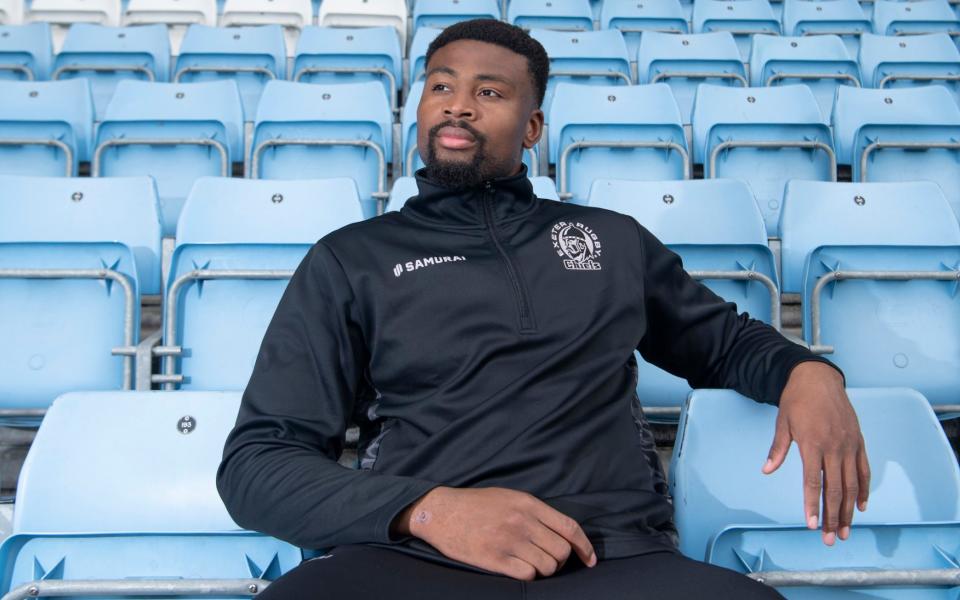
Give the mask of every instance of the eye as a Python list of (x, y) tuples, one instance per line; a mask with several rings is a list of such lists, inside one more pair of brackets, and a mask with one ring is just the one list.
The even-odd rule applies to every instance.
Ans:
[(435, 83), (431, 88), (432, 91), (436, 92), (449, 91), (450, 87), (443, 83)]
[(503, 97), (500, 93), (493, 89), (485, 88), (479, 91), (480, 95), (490, 97)]

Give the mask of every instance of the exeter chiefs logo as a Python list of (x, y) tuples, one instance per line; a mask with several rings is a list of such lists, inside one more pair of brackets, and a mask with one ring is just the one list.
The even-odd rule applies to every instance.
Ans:
[(567, 270), (600, 270), (602, 265), (596, 260), (601, 254), (601, 244), (596, 234), (587, 226), (578, 222), (574, 223), (561, 221), (552, 227), (551, 236), (553, 246), (558, 256), (567, 258), (562, 262)]

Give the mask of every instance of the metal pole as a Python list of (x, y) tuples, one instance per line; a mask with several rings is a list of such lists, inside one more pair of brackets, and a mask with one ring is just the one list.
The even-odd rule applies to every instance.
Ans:
[(905, 74), (891, 74), (884, 77), (880, 81), (877, 87), (883, 90), (888, 82), (899, 80), (924, 81), (960, 81), (960, 75), (928, 75), (903, 73)]
[(4, 138), (0, 140), (0, 146), (21, 146), (25, 145), (46, 146), (52, 146), (62, 151), (65, 155), (66, 167), (66, 171), (65, 176), (70, 178), (73, 174), (73, 152), (70, 146), (62, 141), (54, 139), (45, 139)]
[(32, 69), (24, 65), (14, 64), (8, 64), (0, 63), (0, 71), (11, 71), (21, 73), (24, 75), (26, 81), (33, 81), (36, 79)]
[(551, 69), (549, 73), (550, 77), (558, 76), (575, 77), (599, 77), (611, 79), (620, 79), (626, 82), (626, 85), (632, 85), (632, 81), (628, 75), (622, 72), (606, 70), (604, 71), (577, 70), (555, 70)]
[(689, 159), (686, 149), (678, 143), (670, 141), (638, 141), (634, 142), (618, 141), (576, 141), (566, 146), (563, 151), (558, 166), (558, 183), (560, 187), (559, 196), (561, 200), (567, 200), (573, 196), (568, 190), (567, 177), (567, 161), (571, 152), (583, 148), (618, 148), (627, 149), (646, 148), (672, 150), (680, 154), (683, 166), (683, 179), (690, 179), (690, 170)]
[(75, 64), (73, 65), (65, 65), (56, 69), (51, 76), (51, 80), (58, 80), (63, 73), (72, 72), (90, 71), (99, 72), (115, 72), (113, 71), (142, 73), (146, 76), (148, 81), (155, 82), (155, 76), (152, 70), (144, 66), (136, 65), (104, 65), (82, 64)]
[(773, 140), (769, 141), (749, 140), (729, 140), (716, 145), (711, 151), (709, 159), (709, 174), (705, 174), (705, 178), (716, 178), (716, 161), (720, 152), (729, 148), (743, 147), (776, 149), (791, 148), (796, 148), (816, 150), (822, 150), (827, 154), (830, 161), (831, 181), (837, 181), (837, 160), (833, 148), (827, 143), (815, 140)]
[(876, 150), (880, 149), (889, 148), (918, 150), (937, 149), (948, 149), (955, 150), (960, 149), (960, 142), (881, 142), (877, 141), (870, 144), (865, 147), (861, 155), (860, 162), (860, 169), (858, 182), (867, 182), (867, 163), (869, 155)]
[(171, 146), (190, 145), (214, 147), (219, 153), (221, 160), (221, 177), (229, 177), (230, 169), (229, 154), (225, 145), (217, 140), (211, 139), (165, 139), (139, 138), (135, 139), (121, 138), (114, 138), (103, 142), (96, 148), (91, 167), (91, 177), (101, 177), (101, 158), (103, 151), (110, 147), (117, 146), (142, 145)]
[(858, 78), (851, 74), (835, 73), (789, 73), (785, 72), (771, 75), (766, 82), (766, 87), (771, 87), (773, 82), (785, 79), (818, 80), (819, 79), (832, 79), (852, 82), (854, 87), (862, 87)]
[(208, 579), (186, 580), (50, 580), (34, 581), (20, 585), (3, 596), (1, 600), (25, 600), (30, 598), (60, 596), (84, 597), (97, 596), (185, 596), (198, 595), (219, 597), (228, 596), (254, 596), (270, 585), (269, 581), (262, 579)]
[(656, 83), (664, 79), (677, 78), (699, 79), (700, 78), (725, 79), (732, 79), (739, 82), (742, 87), (749, 87), (749, 83), (744, 76), (736, 73), (700, 71), (680, 72), (674, 72), (670, 71), (659, 73), (652, 78), (650, 83)]
[(225, 67), (201, 66), (187, 66), (177, 71), (174, 76), (173, 83), (179, 83), (182, 76), (189, 73), (198, 73), (207, 72), (228, 74), (247, 73), (252, 73), (261, 75), (271, 80), (276, 79), (275, 73), (266, 67), (247, 67), (243, 66)]
[(756, 271), (690, 271), (689, 274), (692, 278), (699, 280), (704, 280), (708, 279), (717, 280), (756, 281), (764, 285), (767, 289), (770, 296), (771, 316), (771, 326), (779, 332), (781, 329), (781, 316), (779, 291), (775, 283), (771, 278), (764, 274)]
[(772, 587), (826, 586), (833, 587), (849, 587), (853, 588), (887, 586), (905, 587), (924, 586), (941, 586), (952, 587), (960, 585), (960, 569), (913, 569), (895, 570), (851, 569), (816, 571), (774, 571), (750, 573), (746, 576)]

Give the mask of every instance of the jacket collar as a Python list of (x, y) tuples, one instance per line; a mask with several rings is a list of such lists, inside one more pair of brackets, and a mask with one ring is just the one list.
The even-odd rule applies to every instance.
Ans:
[(425, 168), (415, 172), (419, 194), (407, 201), (401, 209), (401, 213), (412, 218), (449, 228), (483, 228), (488, 225), (483, 201), (489, 195), (491, 199), (490, 213), (495, 224), (522, 218), (528, 215), (539, 205), (528, 178), (526, 166), (524, 165), (516, 175), (493, 179), (473, 187), (461, 189), (453, 189), (442, 186), (427, 177)]

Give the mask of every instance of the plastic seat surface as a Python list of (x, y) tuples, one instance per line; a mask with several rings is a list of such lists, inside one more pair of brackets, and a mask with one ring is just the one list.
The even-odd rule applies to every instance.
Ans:
[(960, 20), (947, 0), (918, 0), (907, 3), (890, 0), (875, 0), (873, 11), (873, 33), (880, 35), (897, 36), (939, 32), (945, 32), (955, 35), (960, 34)]
[(317, 25), (321, 26), (344, 27), (367, 27), (390, 26), (396, 29), (403, 47), (407, 46), (408, 11), (406, 0), (368, 0), (360, 4), (354, 0), (324, 0), (320, 6)]
[(22, 25), (0, 25), (0, 80), (45, 80), (49, 78), (51, 65), (53, 61), (51, 29), (48, 23), (33, 23)]
[(831, 0), (823, 2), (804, 0), (784, 0), (782, 18), (784, 35), (793, 36), (814, 36), (828, 34), (839, 35), (851, 56), (856, 56), (862, 34), (872, 31), (872, 23), (856, 0)]
[(941, 33), (902, 37), (864, 34), (859, 56), (865, 87), (876, 88), (892, 88), (940, 85), (948, 89), (955, 99), (960, 98), (960, 51), (949, 35)]
[(629, 57), (623, 35), (617, 30), (573, 32), (532, 29), (530, 35), (543, 45), (550, 59), (550, 73), (542, 109), (547, 113), (557, 84), (561, 82), (583, 85), (631, 85), (632, 81)]
[(601, 29), (616, 29), (622, 32), (628, 48), (629, 56), (635, 57), (643, 33), (654, 31), (668, 33), (689, 33), (689, 25), (687, 16), (679, 0), (662, 0), (654, 3), (613, 2), (604, 2), (601, 7), (600, 24)]
[(551, 29), (571, 31), (589, 31), (594, 29), (594, 16), (589, 0), (510, 0), (507, 9), (507, 21), (524, 29)]
[(421, 27), (429, 27), (442, 28), (461, 21), (484, 18), (500, 20), (500, 3), (496, 0), (418, 0), (413, 7), (413, 19), (412, 28), (415, 30)]
[(713, 0), (709, 2), (694, 2), (692, 18), (693, 31), (697, 33), (716, 31), (729, 31), (734, 34), (742, 60), (746, 61), (749, 57), (751, 38), (755, 33), (777, 35), (781, 33), (781, 21), (774, 12), (768, 0)]
[(24, 22), (46, 22), (51, 24), (51, 28), (54, 54), (59, 52), (65, 39), (69, 26), (76, 23), (94, 23), (109, 26), (121, 26), (121, 0), (86, 0), (79, 2), (72, 0), (31, 0), (29, 8), (24, 15)]
[(313, 24), (313, 5), (311, 0), (226, 0), (223, 6), (220, 17), (220, 25), (224, 27), (278, 25), (282, 26), (285, 42), (287, 56), (293, 57), (301, 30)]

